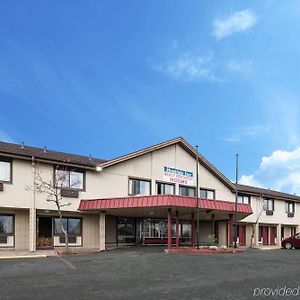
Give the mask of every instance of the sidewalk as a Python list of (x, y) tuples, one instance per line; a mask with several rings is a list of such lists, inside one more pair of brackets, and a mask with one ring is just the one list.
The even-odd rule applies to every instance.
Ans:
[(269, 246), (271, 245), (267, 245), (265, 246), (259, 246), (254, 248), (254, 249), (263, 250), (276, 250), (281, 249), (281, 246), (273, 245)]
[(3, 259), (9, 259), (28, 258), (44, 258), (50, 256), (57, 256), (57, 252), (54, 250), (47, 250), (31, 252), (29, 251), (25, 251), (5, 250), (1, 250), (0, 253), (0, 260)]

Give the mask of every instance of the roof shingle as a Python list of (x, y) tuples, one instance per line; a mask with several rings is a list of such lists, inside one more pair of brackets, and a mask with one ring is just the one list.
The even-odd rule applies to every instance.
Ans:
[(94, 167), (98, 164), (105, 162), (105, 160), (93, 158), (90, 157), (73, 154), (55, 151), (39, 148), (34, 147), (24, 146), (17, 144), (10, 143), (4, 142), (0, 142), (0, 154), (14, 155), (31, 158), (33, 155), (37, 159), (39, 159), (59, 163), (72, 164), (84, 167)]

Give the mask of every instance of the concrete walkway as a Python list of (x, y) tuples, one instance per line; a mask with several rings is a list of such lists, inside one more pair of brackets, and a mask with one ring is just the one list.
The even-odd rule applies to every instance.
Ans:
[(267, 245), (265, 246), (261, 246), (255, 247), (255, 249), (262, 250), (276, 250), (281, 249), (281, 246), (273, 245)]
[(28, 251), (24, 251), (6, 250), (1, 250), (0, 253), (0, 259), (9, 259), (28, 258), (41, 258), (51, 256), (57, 256), (57, 252), (54, 250), (45, 250), (32, 252)]

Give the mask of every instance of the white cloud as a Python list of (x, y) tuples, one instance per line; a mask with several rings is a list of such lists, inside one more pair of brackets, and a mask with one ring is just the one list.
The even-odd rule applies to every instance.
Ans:
[(257, 83), (256, 88), (259, 92), (260, 104), (264, 112), (265, 121), (273, 124), (272, 138), (279, 148), (286, 148), (284, 147), (297, 148), (300, 144), (300, 122), (299, 118), (300, 112), (300, 98), (298, 94), (291, 89), (284, 88), (278, 84), (273, 84), (270, 86), (263, 84)]
[(227, 68), (232, 72), (237, 74), (244, 78), (247, 78), (253, 71), (253, 61), (250, 60), (246, 61), (242, 61), (232, 60), (227, 64)]
[(255, 139), (255, 138), (264, 134), (265, 134), (270, 131), (271, 127), (268, 125), (250, 125), (252, 126), (247, 126), (236, 129), (233, 133), (226, 137), (222, 138), (224, 140), (228, 142), (237, 142), (245, 138)]
[(161, 72), (174, 79), (185, 81), (213, 81), (217, 80), (213, 74), (214, 65), (212, 61), (212, 56), (203, 56), (197, 52), (188, 52), (178, 56), (178, 57), (173, 60), (171, 60), (164, 64), (155, 65), (153, 68), (155, 70)]
[(219, 20), (215, 20), (213, 24), (214, 29), (212, 33), (214, 37), (218, 40), (222, 39), (233, 34), (237, 32), (241, 32), (251, 28), (252, 27), (256, 24), (257, 20), (256, 16), (254, 12), (248, 9), (247, 9), (234, 13), (225, 19)]
[(299, 147), (292, 151), (278, 150), (274, 151), (271, 155), (262, 157), (261, 162), (257, 170), (254, 174), (242, 176), (240, 182), (244, 184), (255, 185), (291, 193), (295, 193), (300, 194), (300, 147)]
[(0, 131), (0, 141), (7, 142), (13, 142), (13, 138), (11, 137), (5, 132), (1, 130)]
[(241, 184), (252, 186), (262, 186), (262, 184), (254, 178), (254, 175), (242, 175), (239, 181), (240, 185)]

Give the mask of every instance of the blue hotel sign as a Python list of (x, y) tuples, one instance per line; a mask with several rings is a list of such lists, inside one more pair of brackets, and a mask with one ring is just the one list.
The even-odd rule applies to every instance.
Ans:
[(169, 182), (182, 184), (187, 185), (192, 185), (194, 184), (193, 179), (193, 172), (164, 166), (164, 180), (165, 180)]

